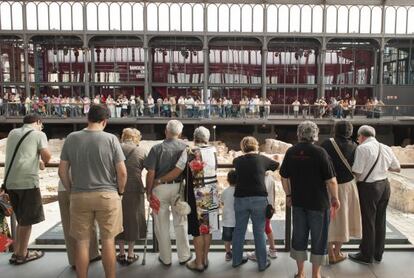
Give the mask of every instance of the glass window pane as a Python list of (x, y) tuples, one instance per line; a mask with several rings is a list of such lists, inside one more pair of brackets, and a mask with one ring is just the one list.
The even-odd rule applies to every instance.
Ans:
[(348, 8), (344, 6), (340, 6), (338, 10), (338, 33), (347, 33), (348, 31)]
[(263, 32), (263, 6), (259, 5), (255, 5), (253, 9), (253, 32)]
[(208, 15), (207, 19), (208, 23), (208, 31), (213, 32), (217, 32), (217, 6), (212, 4), (208, 6)]
[(241, 13), (242, 21), (242, 32), (252, 32), (252, 6), (250, 5), (243, 5), (242, 10), (242, 15)]
[(121, 25), (120, 20), (121, 22), (120, 13), (120, 8), (119, 4), (114, 3), (110, 5), (110, 30), (119, 30), (121, 29)]
[(38, 6), (38, 24), (39, 30), (47, 30), (49, 29), (48, 22), (48, 7), (46, 3), (40, 3)]
[(224, 5), (220, 5), (219, 10), (219, 31), (222, 32), (228, 32), (229, 30), (229, 10), (228, 6), (223, 4)]
[(132, 30), (132, 8), (130, 4), (128, 3), (124, 3), (121, 7), (122, 16), (121, 19), (122, 20), (121, 24), (122, 30), (126, 30), (128, 31)]
[(361, 14), (360, 18), (361, 20), (361, 24), (360, 29), (361, 33), (370, 33), (371, 17), (371, 9), (368, 7), (366, 6), (361, 9)]
[(359, 8), (358, 8), (354, 6), (350, 8), (349, 13), (349, 33), (359, 33)]
[(204, 27), (204, 15), (203, 6), (199, 4), (195, 4), (193, 7), (193, 19), (194, 25), (193, 27), (194, 31), (203, 31)]
[(314, 33), (318, 33), (322, 32), (322, 23), (323, 11), (321, 7), (319, 6), (315, 6), (313, 7), (312, 26), (312, 32)]
[(12, 7), (13, 21), (13, 29), (16, 30), (22, 30), (23, 28), (22, 9), (22, 5), (19, 3), (14, 3)]
[[(97, 6), (94, 4), (91, 3), (87, 5), (87, 29), (90, 30), (97, 30)], [(74, 14), (74, 22), (76, 22), (77, 21), (75, 17), (75, 12)]]
[(232, 5), (230, 11), (230, 20), (231, 18), (230, 27), (230, 31), (235, 31), (239, 32), (240, 30), (240, 6), (238, 5)]
[[(71, 24), (72, 22), (72, 8), (70, 4), (68, 3), (63, 3), (61, 6), (61, 18), (62, 30), (71, 30), (72, 28)], [(76, 16), (79, 17), (79, 15)]]
[(337, 11), (336, 6), (329, 6), (327, 9), (326, 29), (326, 31), (329, 33), (336, 33)]
[(381, 33), (381, 29), (382, 13), (381, 8), (377, 7), (374, 7), (372, 10), (371, 23), (371, 33), (377, 34)]
[(170, 16), (171, 26), (170, 30), (180, 31), (180, 20), (181, 16), (180, 7), (178, 4), (172, 4), (170, 7), (170, 12), (171, 18)]
[(158, 17), (157, 6), (154, 4), (149, 4), (147, 8), (147, 27), (149, 31), (157, 31), (157, 21)]
[(140, 4), (134, 4), (133, 7), (133, 30), (143, 31), (143, 6)]
[(169, 6), (166, 4), (162, 4), (158, 6), (159, 17), (158, 15), (159, 23), (159, 31), (169, 31)]
[[(73, 12), (72, 14), (73, 30), (82, 30), (83, 28), (83, 20), (79, 20), (79, 18), (83, 18), (83, 9), (82, 4), (78, 3), (74, 3), (72, 7)], [(96, 23), (96, 19), (95, 17), (95, 21)]]
[(300, 30), (300, 7), (295, 5), (290, 7), (290, 32), (299, 32)]
[(105, 3), (100, 3), (98, 7), (98, 30), (109, 30), (109, 8), (107, 4)]
[(396, 12), (394, 8), (392, 7), (388, 7), (386, 8), (385, 21), (385, 33), (390, 34), (396, 33), (395, 32), (395, 28)]
[(414, 7), (411, 7), (408, 12), (408, 32), (406, 33), (410, 34), (414, 34)]
[(279, 20), (278, 24), (279, 28), (279, 32), (288, 32), (288, 25), (289, 11), (287, 6), (284, 5), (279, 7)]
[(26, 6), (27, 24), (27, 29), (30, 30), (36, 30), (37, 28), (37, 19), (36, 8), (36, 4), (32, 3), (28, 3)]
[(304, 6), (302, 7), (301, 24), (301, 32), (304, 33), (310, 33), (311, 31), (311, 7), (309, 6)]
[(396, 33), (401, 34), (405, 34), (407, 29), (407, 11), (405, 7), (399, 7), (397, 11), (397, 28)]
[(49, 5), (50, 21), (50, 29), (53, 30), (60, 30), (60, 12), (59, 5), (56, 3), (52, 3)]
[(182, 15), (181, 13), (182, 19), (182, 31), (191, 31), (192, 29), (192, 9), (191, 5), (187, 4), (184, 4), (182, 7)]
[(277, 7), (274, 5), (269, 5), (267, 9), (267, 31), (270, 32), (277, 32), (277, 21), (278, 23), (277, 14)]
[(4, 30), (11, 30), (11, 7), (9, 3), (4, 3), (0, 4), (0, 11), (1, 29)]

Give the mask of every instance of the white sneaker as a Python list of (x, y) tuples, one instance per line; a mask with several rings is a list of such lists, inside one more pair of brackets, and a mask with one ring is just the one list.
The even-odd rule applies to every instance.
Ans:
[(247, 254), (246, 254), (248, 259), (253, 261), (257, 261), (256, 255), (255, 252), (247, 252)]
[(277, 257), (277, 253), (276, 249), (271, 249), (269, 248), (267, 253), (270, 258), (272, 259), (276, 259)]

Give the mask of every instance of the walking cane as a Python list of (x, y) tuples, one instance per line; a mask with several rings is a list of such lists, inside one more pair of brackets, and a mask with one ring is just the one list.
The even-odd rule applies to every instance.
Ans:
[(149, 222), (151, 214), (151, 209), (152, 208), (148, 207), (148, 214), (146, 222), (146, 233), (144, 245), (144, 252), (143, 256), (142, 265), (145, 265), (146, 263), (147, 244), (148, 240), (148, 230)]

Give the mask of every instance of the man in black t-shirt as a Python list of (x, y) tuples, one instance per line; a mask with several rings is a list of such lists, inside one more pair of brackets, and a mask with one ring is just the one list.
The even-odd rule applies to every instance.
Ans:
[(318, 128), (316, 124), (310, 121), (305, 121), (298, 126), (297, 133), (299, 143), (288, 150), (283, 161), (280, 171), (283, 187), (286, 194), (286, 201), (288, 206), (293, 206), (293, 227), (291, 257), (297, 261), (298, 269), (298, 273), (296, 277), (305, 277), (304, 270), (304, 261), (307, 260), (307, 250), (309, 231), (311, 234), (311, 243), (312, 243), (310, 260), (313, 266), (313, 277), (320, 277), (320, 273), (321, 265), (328, 265), (328, 252), (327, 248), (328, 240), (328, 232), (330, 217), (330, 208), (332, 207), (333, 214), (339, 209), (338, 192), (337, 183), (333, 166), (329, 156), (325, 150), (320, 147), (313, 144), (318, 138)]

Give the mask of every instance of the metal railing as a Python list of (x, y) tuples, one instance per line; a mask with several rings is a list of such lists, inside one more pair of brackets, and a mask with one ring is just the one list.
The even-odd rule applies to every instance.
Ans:
[[(200, 119), (261, 119), (265, 120), (271, 117), (281, 117), (291, 119), (319, 119), (350, 118), (359, 117), (374, 118), (388, 117), (394, 119), (407, 116), (414, 116), (414, 105), (378, 105), (374, 106), (358, 105), (354, 107), (345, 107), (329, 105), (319, 105), (315, 104), (309, 105), (276, 104), (266, 105), (248, 105), (232, 104), (228, 105), (210, 104), (159, 104), (139, 106), (137, 105), (116, 105), (106, 104), (109, 110), (111, 118), (165, 118)], [(25, 104), (9, 102), (0, 104), (0, 115), (7, 118), (22, 117), (29, 113), (35, 113), (47, 118), (79, 118), (86, 117), (91, 104), (76, 103), (60, 104), (54, 104), (50, 103), (42, 104)]]

